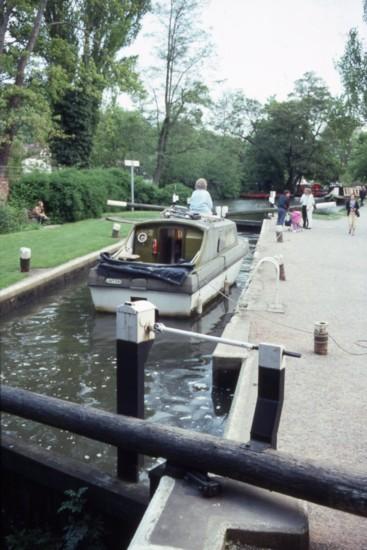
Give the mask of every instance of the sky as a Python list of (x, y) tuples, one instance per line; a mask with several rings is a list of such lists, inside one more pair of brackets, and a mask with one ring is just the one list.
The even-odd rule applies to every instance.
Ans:
[[(367, 24), (363, 22), (363, 0), (207, 0), (203, 13), (202, 25), (207, 31), (214, 46), (215, 56), (213, 62), (215, 70), (213, 75), (213, 67), (202, 79), (207, 83), (214, 79), (223, 81), (219, 87), (223, 90), (242, 90), (245, 96), (264, 102), (271, 96), (275, 96), (279, 100), (284, 100), (294, 87), (294, 82), (310, 70), (323, 79), (333, 95), (338, 95), (342, 90), (339, 75), (334, 64), (343, 54), (349, 30), (354, 27), (358, 29), (359, 35), (367, 48)], [(129, 50), (129, 54), (139, 54), (139, 68), (142, 69), (154, 63), (152, 41), (148, 35), (154, 28), (152, 15), (147, 15), (143, 22), (143, 27), (137, 39)]]

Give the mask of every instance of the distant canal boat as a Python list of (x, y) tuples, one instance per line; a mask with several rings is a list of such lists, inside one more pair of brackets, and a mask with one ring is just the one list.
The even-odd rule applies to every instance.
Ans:
[(244, 257), (249, 251), (248, 240), (238, 236), (235, 222), (215, 216), (203, 216), (190, 214), (186, 208), (174, 207), (164, 211), (161, 218), (136, 223), (132, 228), (123, 246), (113, 256), (103, 252), (98, 263), (89, 273), (88, 283), (95, 308), (99, 311), (114, 312), (119, 304), (138, 299), (147, 299), (155, 305), (162, 316), (188, 317), (195, 313), (201, 313), (204, 306), (236, 281)]

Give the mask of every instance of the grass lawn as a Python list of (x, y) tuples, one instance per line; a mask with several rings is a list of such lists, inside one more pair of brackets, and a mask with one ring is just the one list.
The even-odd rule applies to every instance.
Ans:
[[(19, 272), (19, 247), (28, 247), (32, 249), (31, 268), (46, 268), (58, 266), (70, 260), (87, 254), (114, 243), (116, 240), (111, 237), (113, 222), (102, 219), (91, 219), (83, 221), (65, 224), (55, 227), (39, 226), (38, 229), (0, 235), (0, 290), (28, 276)], [(160, 212), (138, 212), (111, 213), (111, 216), (117, 216), (127, 219), (142, 219), (158, 217)], [(130, 224), (121, 224), (121, 237), (126, 236), (131, 226)]]

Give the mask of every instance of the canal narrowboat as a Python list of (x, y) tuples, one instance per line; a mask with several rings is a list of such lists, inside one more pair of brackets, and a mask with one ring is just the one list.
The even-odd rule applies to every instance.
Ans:
[(238, 236), (236, 225), (233, 221), (215, 216), (208, 216), (193, 214), (183, 207), (174, 207), (164, 211), (161, 218), (147, 220), (134, 224), (122, 247), (115, 254), (102, 253), (98, 264), (90, 270), (88, 283), (95, 308), (99, 311), (115, 312), (119, 304), (145, 298), (155, 305), (161, 315), (175, 317), (188, 317), (196, 313), (202, 313), (202, 307), (235, 282), (243, 259), (249, 249), (248, 239)]

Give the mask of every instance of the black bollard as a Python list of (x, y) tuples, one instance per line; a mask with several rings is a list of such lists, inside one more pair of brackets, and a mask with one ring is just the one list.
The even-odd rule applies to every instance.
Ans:
[(321, 355), (327, 355), (328, 351), (328, 323), (323, 321), (315, 322), (314, 331), (314, 353)]
[(258, 395), (251, 431), (251, 442), (256, 442), (272, 448), (276, 449), (277, 439), (277, 435), (284, 398), (285, 372), (285, 364), (283, 358), (283, 347), (269, 344), (259, 344), (259, 351)]
[(285, 271), (284, 260), (283, 255), (278, 255), (273, 257), (278, 261), (279, 267), (279, 280), (284, 281), (286, 281), (286, 276)]
[(26, 247), (21, 247), (20, 250), (20, 271), (23, 272), (28, 272), (30, 271), (31, 253), (31, 249)]
[(276, 225), (276, 242), (283, 242), (283, 226), (279, 225)]
[[(117, 342), (117, 376), (116, 380), (117, 396), (117, 413), (124, 415), (144, 419), (144, 366), (154, 340), (155, 334), (152, 329), (155, 322), (155, 306), (144, 299), (136, 302), (127, 302), (117, 308), (116, 326)], [(139, 455), (134, 452), (118, 449), (117, 456), (117, 474), (120, 479), (137, 483), (139, 475)]]

